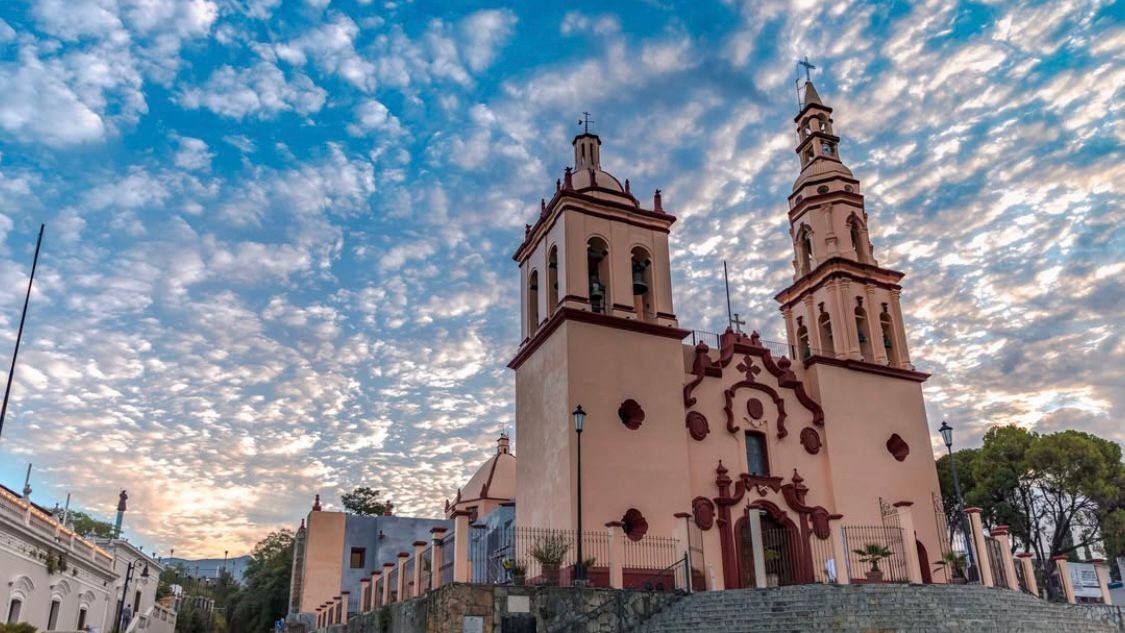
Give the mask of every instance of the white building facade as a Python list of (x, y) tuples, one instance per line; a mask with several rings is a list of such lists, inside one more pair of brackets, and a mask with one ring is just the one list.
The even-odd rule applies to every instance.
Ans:
[(114, 562), (110, 553), (62, 526), (51, 513), (0, 485), (0, 615), (5, 623), (28, 623), (42, 631), (82, 631), (88, 626), (104, 632), (103, 624), (109, 618), (112, 607), (111, 597), (117, 578), (113, 568)]

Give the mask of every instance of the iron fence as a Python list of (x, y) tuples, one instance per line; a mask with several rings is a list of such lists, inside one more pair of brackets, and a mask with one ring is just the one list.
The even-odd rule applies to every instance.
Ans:
[(443, 538), (440, 546), (442, 549), (442, 563), (440, 571), (441, 584), (445, 585), (453, 582), (454, 574), (455, 545), (455, 533), (450, 533)]
[[(905, 561), (905, 554), (902, 530), (898, 527), (879, 525), (881, 526), (846, 526), (842, 528), (843, 537), (847, 554), (847, 566), (849, 578), (855, 583), (872, 582), (909, 582)], [(866, 560), (875, 557), (876, 561)]]
[(433, 544), (426, 547), (422, 554), (422, 571), (421, 578), (423, 586), (420, 595), (429, 592), (433, 584)]
[[(784, 356), (791, 358), (795, 358), (795, 349), (787, 343), (762, 339), (759, 339), (759, 346), (768, 349), (770, 353), (775, 359)], [(693, 347), (700, 342), (706, 343), (712, 349), (717, 350), (721, 348), (722, 334), (699, 330), (691, 330), (691, 343)], [(823, 355), (821, 350), (809, 348), (810, 355)], [(743, 333), (747, 336), (750, 334)]]
[(837, 584), (840, 562), (836, 560), (836, 555), (830, 539), (820, 539), (811, 535), (808, 544), (812, 567), (812, 582), (823, 584)]
[(993, 586), (1000, 587), (1008, 587), (1007, 571), (1002, 550), (1002, 544), (995, 538), (991, 536), (984, 536), (985, 547), (993, 577)]

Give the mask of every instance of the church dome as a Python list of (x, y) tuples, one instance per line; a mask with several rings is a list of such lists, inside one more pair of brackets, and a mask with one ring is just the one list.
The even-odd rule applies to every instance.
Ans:
[(577, 191), (593, 187), (598, 187), (604, 189), (609, 189), (616, 192), (624, 193), (624, 188), (620, 182), (612, 175), (600, 169), (585, 169), (576, 171), (572, 175), (572, 187)]
[(855, 177), (850, 169), (841, 162), (836, 160), (831, 160), (823, 158), (817, 158), (805, 166), (794, 183), (793, 187), (794, 191), (803, 186), (806, 181), (813, 179), (818, 179), (825, 176), (842, 176), (850, 179)]
[(480, 467), (460, 492), (460, 503), (481, 499), (489, 499), (503, 501), (514, 499), (516, 495), (516, 457), (510, 453), (509, 438), (503, 434), (498, 441), (497, 453), (484, 463)]

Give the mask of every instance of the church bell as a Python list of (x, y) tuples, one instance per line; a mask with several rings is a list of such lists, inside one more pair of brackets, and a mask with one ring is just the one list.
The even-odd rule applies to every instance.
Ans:
[(604, 286), (600, 283), (596, 277), (591, 277), (589, 286), (590, 290), (589, 292), (592, 311), (596, 313), (605, 313), (604, 298), (605, 300)]
[(642, 295), (648, 292), (649, 288), (644, 275), (644, 271), (646, 267), (646, 263), (634, 260), (632, 268), (632, 273), (633, 295)]

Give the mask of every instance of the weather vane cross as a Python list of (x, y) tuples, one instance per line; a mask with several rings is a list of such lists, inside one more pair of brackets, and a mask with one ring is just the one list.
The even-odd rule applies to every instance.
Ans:
[(589, 123), (593, 122), (590, 118), (590, 112), (582, 112), (583, 118), (578, 121), (578, 125), (584, 126), (584, 133), (587, 134), (589, 133)]
[(812, 69), (816, 69), (816, 66), (810, 63), (807, 56), (798, 61), (798, 65), (804, 67), (805, 72), (806, 76), (806, 82), (811, 82), (811, 76), (810, 72)]

